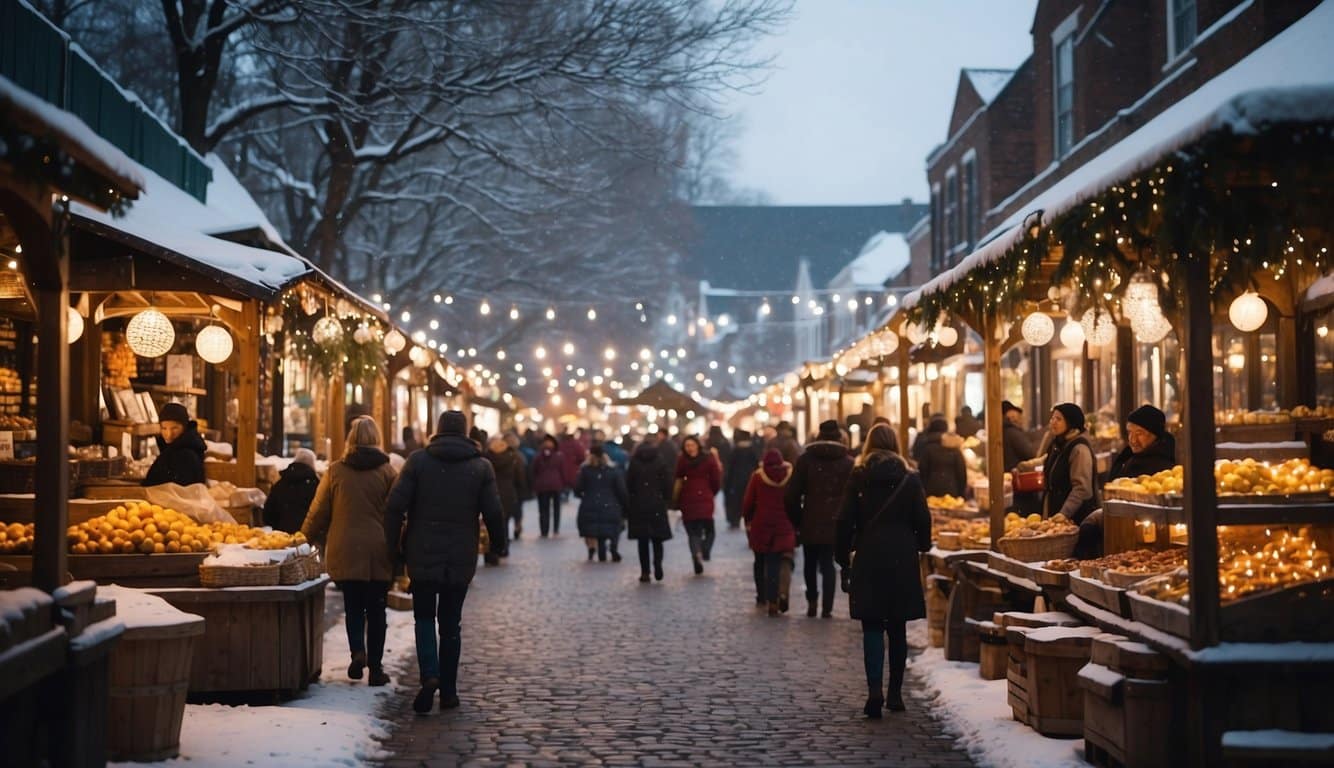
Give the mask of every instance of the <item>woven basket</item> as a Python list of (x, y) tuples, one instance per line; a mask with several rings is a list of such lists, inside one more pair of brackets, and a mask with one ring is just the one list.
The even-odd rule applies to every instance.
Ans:
[(278, 584), (283, 585), (293, 585), (303, 583), (307, 578), (307, 565), (305, 556), (294, 555), (279, 565), (279, 575)]
[(999, 550), (1002, 554), (1024, 562), (1044, 561), (1069, 558), (1073, 552), (1078, 536), (1078, 530), (1069, 533), (1023, 538), (1001, 538), (998, 543)]
[(271, 586), (279, 584), (281, 565), (277, 564), (238, 566), (208, 566), (201, 564), (199, 568), (201, 586), (212, 588), (244, 586)]

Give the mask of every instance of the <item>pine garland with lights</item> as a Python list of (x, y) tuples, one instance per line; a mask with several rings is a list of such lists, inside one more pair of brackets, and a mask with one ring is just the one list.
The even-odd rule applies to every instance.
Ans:
[[(327, 379), (341, 371), (347, 383), (364, 384), (387, 372), (387, 358), (381, 340), (383, 332), (377, 319), (358, 316), (337, 318), (344, 330), (337, 340), (324, 344), (316, 343), (311, 334), (315, 324), (325, 316), (322, 311), (308, 316), (301, 307), (299, 301), (284, 297), (282, 304), (283, 326), (287, 333), (288, 353), (307, 362)], [(363, 344), (354, 340), (355, 330), (364, 323), (373, 331), (372, 339)]]

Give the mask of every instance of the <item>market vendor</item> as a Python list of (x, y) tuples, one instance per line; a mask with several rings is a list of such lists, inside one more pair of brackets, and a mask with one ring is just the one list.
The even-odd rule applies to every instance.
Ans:
[(1099, 506), (1094, 481), (1096, 458), (1085, 432), (1086, 422), (1083, 410), (1075, 403), (1060, 403), (1052, 409), (1049, 423), (1050, 439), (1044, 455), (1019, 464), (1022, 469), (1041, 464), (1044, 475), (1044, 516), (1051, 517), (1059, 512), (1074, 523), (1080, 523)]
[(205, 482), (204, 459), (206, 444), (197, 430), (197, 425), (183, 405), (173, 402), (165, 405), (159, 412), (160, 432), (156, 439), (159, 455), (149, 469), (143, 481), (143, 486), (153, 486), (171, 483), (186, 485)]
[(1166, 417), (1163, 411), (1151, 405), (1144, 405), (1129, 414), (1125, 428), (1127, 446), (1113, 460), (1108, 476), (1109, 480), (1125, 477), (1133, 478), (1142, 475), (1152, 475), (1158, 472), (1170, 469), (1175, 466), (1175, 440), (1166, 429)]

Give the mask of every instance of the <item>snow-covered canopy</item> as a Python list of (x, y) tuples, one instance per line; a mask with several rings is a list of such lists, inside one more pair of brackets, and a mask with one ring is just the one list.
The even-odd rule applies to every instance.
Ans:
[[(248, 222), (234, 218), (228, 211), (206, 205), (151, 171), (127, 159), (145, 181), (144, 190), (139, 199), (124, 216), (118, 218), (77, 202), (71, 209), (76, 222), (115, 231), (164, 253), (182, 265), (216, 277), (220, 282), (262, 297), (272, 295), (311, 271), (311, 267), (303, 260), (293, 255), (241, 245), (205, 234), (211, 232), (244, 229), (257, 223), (252, 218)], [(236, 200), (233, 194), (223, 196), (224, 202)]]
[(0, 111), (7, 121), (26, 126), (28, 130), (53, 133), (63, 149), (76, 159), (112, 181), (130, 196), (145, 186), (145, 180), (137, 164), (120, 150), (98, 135), (79, 118), (46, 102), (15, 84), (7, 78), (0, 76)]
[(211, 152), (205, 159), (212, 172), (212, 177), (206, 192), (207, 207), (227, 217), (227, 223), (220, 222), (215, 228), (204, 230), (206, 234), (221, 235), (246, 230), (258, 230), (277, 248), (284, 250), (292, 255), (296, 255), (254, 199), (220, 158)]
[(833, 283), (838, 283), (845, 278), (855, 287), (879, 289), (887, 281), (898, 276), (908, 267), (910, 260), (909, 247), (907, 241), (901, 233), (892, 233), (881, 231), (867, 240), (858, 256), (836, 277)]
[(1334, 274), (1328, 274), (1315, 281), (1307, 290), (1304, 295), (1302, 305), (1306, 311), (1316, 311), (1334, 304)]
[[(955, 266), (906, 296), (900, 307), (906, 310), (916, 304), (922, 295), (947, 288), (976, 268), (998, 259), (1021, 239), (1024, 221), (1039, 211), (1045, 223), (1052, 220), (1213, 131), (1229, 130), (1237, 134), (1257, 133), (1265, 124), (1277, 122), (1334, 122), (1334, 47), (1327, 42), (1334, 25), (1334, 2), (1325, 2), (1255, 51), (1143, 125), (1137, 130), (1066, 176), (1019, 208), (982, 240), (984, 244)], [(1029, 187), (1061, 169), (1057, 164), (1030, 182)]]
[(974, 89), (985, 104), (990, 105), (1013, 76), (1015, 70), (993, 69), (965, 69), (964, 71)]

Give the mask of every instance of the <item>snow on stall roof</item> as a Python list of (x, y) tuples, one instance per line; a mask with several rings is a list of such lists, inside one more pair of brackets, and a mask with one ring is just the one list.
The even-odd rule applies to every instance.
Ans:
[(1009, 69), (964, 69), (974, 89), (985, 104), (990, 105), (1012, 77), (1015, 70)]
[(1318, 309), (1323, 305), (1334, 301), (1334, 273), (1323, 276), (1313, 283), (1304, 294), (1303, 305), (1308, 309)]
[(847, 266), (854, 286), (872, 286), (878, 289), (887, 281), (901, 274), (908, 266), (910, 262), (909, 245), (903, 234), (880, 231), (867, 240), (858, 256)]
[(91, 129), (78, 117), (43, 100), (20, 87), (4, 76), (0, 76), (0, 111), (13, 111), (24, 114), (48, 128), (68, 145), (69, 149), (86, 155), (86, 160), (100, 163), (104, 168), (98, 170), (115, 175), (117, 182), (132, 188), (125, 191), (132, 192), (145, 187), (145, 180), (137, 164), (124, 153)]
[(234, 224), (217, 226), (203, 230), (208, 234), (226, 233), (248, 228), (260, 229), (270, 241), (292, 255), (296, 255), (254, 199), (218, 155), (210, 152), (205, 159), (212, 172), (212, 179), (207, 189), (207, 207), (226, 215)]
[(124, 216), (118, 218), (76, 202), (71, 211), (78, 217), (157, 245), (205, 266), (236, 277), (252, 285), (271, 291), (279, 290), (311, 270), (306, 262), (294, 256), (238, 244), (204, 234), (205, 230), (236, 229), (240, 223), (221, 212), (203, 204), (147, 168), (137, 166), (147, 183), (139, 199)]
[(1225, 129), (1244, 134), (1257, 132), (1265, 123), (1279, 121), (1334, 121), (1334, 47), (1326, 43), (1334, 27), (1334, 2), (1327, 1), (1228, 69), (1145, 123), (1142, 127), (1076, 169), (1025, 204), (994, 229), (981, 246), (952, 269), (936, 277), (905, 298), (901, 306), (905, 309), (915, 305), (923, 294), (945, 289), (974, 269), (997, 259), (1021, 238), (1023, 221), (1037, 210), (1046, 223), (1212, 131)]
[(179, 610), (161, 598), (143, 591), (112, 584), (98, 587), (99, 597), (109, 598), (115, 601), (115, 618), (124, 624), (127, 629), (174, 626), (203, 619), (199, 616)]
[(1270, 729), (1249, 731), (1225, 731), (1222, 736), (1222, 744), (1223, 748), (1266, 750), (1274, 750), (1291, 749), (1324, 751), (1334, 755), (1334, 734), (1326, 733), (1315, 733)]

